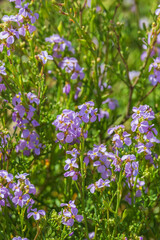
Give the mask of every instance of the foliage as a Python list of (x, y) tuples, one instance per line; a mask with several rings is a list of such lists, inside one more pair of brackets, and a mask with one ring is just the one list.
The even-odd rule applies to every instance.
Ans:
[(159, 115), (160, 51), (160, 6), (156, 0), (151, 2), (147, 0), (138, 1), (120, 0), (66, 0), (62, 1), (56, 0), (5, 0), (0, 3), (0, 117), (0, 155), (1, 159), (0, 182), (0, 239), (44, 239), (48, 240), (75, 239), (126, 239), (160, 239), (159, 225), (160, 221), (160, 188), (159, 127), (160, 119)]

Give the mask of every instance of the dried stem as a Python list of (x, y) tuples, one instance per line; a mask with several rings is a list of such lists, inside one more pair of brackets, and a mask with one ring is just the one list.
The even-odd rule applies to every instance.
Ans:
[(137, 106), (146, 98), (151, 94), (158, 85), (158, 83), (154, 86), (153, 86), (151, 90), (146, 93), (146, 95), (141, 98), (138, 103)]
[(41, 230), (38, 225), (37, 223), (37, 231), (36, 235), (34, 239), (35, 240), (37, 239), (40, 233), (40, 229)]

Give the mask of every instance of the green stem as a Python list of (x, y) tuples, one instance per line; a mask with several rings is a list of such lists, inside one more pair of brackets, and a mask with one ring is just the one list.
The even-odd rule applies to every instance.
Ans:
[(22, 235), (23, 237), (24, 231), (24, 226), (23, 228), (24, 224), (24, 216), (25, 208), (23, 209), (22, 207), (20, 214), (21, 230)]
[(94, 239), (96, 239), (96, 236), (98, 228), (98, 224), (96, 224), (95, 227), (95, 232)]
[(82, 203), (82, 207), (84, 219), (86, 234), (87, 239), (89, 240), (88, 232), (88, 228), (86, 215), (85, 210), (85, 180), (84, 165), (83, 159), (84, 155), (84, 138), (82, 138), (80, 146), (81, 153), (80, 158), (81, 173), (82, 177), (82, 188), (81, 195)]
[(116, 206), (115, 215), (116, 224), (113, 231), (112, 238), (113, 239), (114, 239), (117, 228), (118, 223), (117, 225), (117, 223), (118, 211), (121, 199), (121, 187), (122, 175), (122, 171), (120, 171), (119, 180), (117, 184), (117, 202)]

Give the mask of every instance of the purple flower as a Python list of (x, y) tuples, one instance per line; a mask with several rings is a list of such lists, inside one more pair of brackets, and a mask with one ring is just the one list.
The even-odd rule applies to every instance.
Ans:
[(115, 99), (107, 98), (106, 100), (101, 103), (103, 104), (108, 103), (108, 105), (109, 109), (114, 110), (117, 106), (118, 108), (118, 101)]
[[(144, 188), (145, 182), (143, 181), (141, 181), (135, 177), (131, 177), (127, 179), (128, 186), (129, 188), (133, 188), (133, 187), (135, 184), (135, 179), (136, 181), (136, 191), (135, 198), (139, 197), (141, 196), (141, 191), (143, 186)], [(132, 201), (131, 200), (131, 196), (130, 192), (126, 195), (125, 199), (131, 206)], [(134, 203), (135, 201), (135, 200), (134, 198)]]
[(139, 143), (138, 146), (138, 151), (136, 152), (140, 153), (144, 152), (148, 154), (151, 154), (151, 150), (149, 149), (154, 145), (151, 143), (146, 143), (146, 145), (145, 145), (141, 143)]
[(132, 142), (130, 138), (130, 134), (128, 133), (124, 130), (124, 126), (122, 125), (118, 125), (120, 126), (116, 126), (112, 128), (109, 128), (108, 130), (108, 134), (110, 135), (114, 132), (117, 134), (114, 134), (112, 140), (115, 146), (115, 147), (120, 148), (122, 148), (125, 143), (128, 146), (130, 146)]
[(40, 148), (41, 150), (43, 144), (39, 143), (39, 135), (33, 130), (31, 133), (28, 129), (28, 125), (31, 124), (32, 127), (36, 127), (40, 125), (39, 124), (35, 119), (32, 119), (36, 110), (32, 105), (30, 105), (35, 103), (37, 105), (39, 104), (39, 100), (36, 95), (30, 92), (27, 94), (26, 92), (24, 98), (26, 97), (26, 101), (30, 103), (27, 107), (27, 104), (23, 105), (23, 101), (20, 93), (13, 97), (12, 102), (15, 107), (14, 108), (15, 111), (12, 114), (12, 120), (16, 123), (16, 127), (18, 127), (22, 129), (21, 139), (20, 139), (18, 144), (16, 147), (16, 152), (23, 150), (23, 154), (27, 156), (29, 156), (32, 149), (36, 155), (40, 155)]
[(29, 217), (33, 216), (35, 220), (39, 220), (42, 214), (42, 216), (46, 216), (44, 215), (46, 214), (44, 210), (39, 210), (38, 212), (36, 207), (35, 209), (31, 209), (32, 213), (31, 211), (27, 216), (27, 218), (31, 218)]
[(5, 91), (6, 90), (6, 86), (4, 84), (0, 84), (0, 92)]
[(108, 119), (109, 117), (109, 112), (102, 109), (100, 109), (100, 113), (98, 115), (98, 120), (101, 121), (101, 119), (105, 118)]
[(132, 116), (133, 119), (139, 118), (138, 119), (141, 117), (143, 117), (143, 119), (148, 121), (149, 120), (153, 120), (155, 118), (153, 110), (147, 105), (141, 105), (139, 108), (133, 107), (133, 111), (135, 112)]
[(20, 103), (21, 103), (21, 93), (20, 93), (18, 94), (17, 94), (13, 97), (12, 102), (13, 105), (15, 106)]
[(74, 233), (74, 231), (70, 233), (69, 236), (72, 236)]
[(71, 156), (76, 158), (80, 153), (79, 152), (75, 147), (74, 149), (70, 151), (66, 151), (67, 154), (71, 154)]
[(26, 111), (24, 106), (22, 105), (18, 105), (13, 109), (16, 109), (14, 110), (18, 112), (20, 117), (23, 118), (24, 115)]
[(123, 155), (121, 159), (122, 159), (122, 161), (126, 160), (129, 161), (127, 160), (131, 161), (136, 160), (136, 158), (134, 154), (130, 154), (132, 155)]
[(160, 68), (159, 70), (160, 59), (158, 56), (151, 65), (150, 63), (149, 69), (149, 73), (152, 69), (153, 67), (154, 69), (154, 74), (153, 74), (149, 76), (149, 81), (153, 84), (151, 85), (155, 85), (160, 82)]
[(110, 186), (110, 182), (107, 178), (107, 180), (103, 180), (101, 177), (95, 184), (91, 184), (86, 188), (91, 190), (89, 191), (92, 193), (94, 193), (95, 191), (96, 190), (100, 188), (104, 188), (105, 186), (109, 187)]
[(35, 23), (38, 18), (39, 18), (39, 14), (37, 13), (32, 14), (34, 13), (28, 8), (29, 4), (30, 3), (26, 3), (22, 8), (22, 6), (20, 3), (19, 6), (16, 7), (20, 8), (19, 12), (19, 16), (22, 16), (21, 20), (23, 23), (23, 19), (27, 18), (26, 19), (28, 20), (29, 19), (31, 23), (31, 24)]
[(37, 103), (35, 104), (39, 105), (40, 101), (35, 94), (34, 94), (30, 92), (28, 93), (27, 94), (27, 98), (29, 99), (30, 103)]
[(19, 34), (17, 30), (16, 32), (16, 30), (12, 28), (10, 30), (8, 27), (7, 31), (0, 32), (0, 39), (2, 40), (6, 39), (7, 44), (9, 45), (13, 44), (15, 40), (14, 37), (15, 35), (18, 40), (19, 38)]
[(122, 135), (115, 134), (112, 139), (112, 140), (115, 144), (115, 146), (119, 148), (123, 147), (124, 142), (127, 146), (130, 146), (132, 142), (130, 138), (128, 137), (131, 135), (126, 132), (123, 132)]
[(60, 131), (57, 135), (57, 141), (61, 141), (65, 143), (70, 143), (75, 139), (79, 138), (81, 135), (81, 130), (80, 126), (81, 120), (78, 115), (78, 114), (73, 111), (69, 110), (64, 110), (62, 114), (57, 116), (57, 118), (52, 124), (56, 126), (56, 129)]
[(133, 107), (132, 111), (134, 112), (132, 115), (133, 120), (134, 119), (137, 118), (141, 118), (139, 117), (143, 116), (143, 112), (144, 114), (145, 108), (144, 111), (143, 110), (142, 106), (138, 108), (134, 107)]
[(80, 79), (81, 81), (83, 79), (85, 75), (83, 71), (83, 68), (80, 67), (78, 63), (77, 62), (74, 68), (73, 72), (71, 76), (71, 80), (72, 78), (74, 80), (78, 78), (79, 75)]
[(22, 238), (20, 236), (12, 238), (12, 240), (30, 240), (27, 238)]
[(83, 220), (83, 216), (82, 215), (78, 215), (78, 209), (77, 209), (75, 204), (74, 201), (69, 201), (69, 204), (64, 203), (62, 204), (61, 205), (62, 208), (64, 205), (65, 209), (61, 212), (60, 211), (59, 215), (62, 215), (62, 224), (66, 225), (70, 227), (73, 226), (74, 222), (74, 218), (75, 219), (79, 222), (81, 222)]
[(18, 29), (19, 34), (24, 37), (26, 34), (26, 26), (24, 25), (22, 25), (22, 27)]
[(47, 62), (47, 60), (53, 60), (53, 57), (50, 55), (48, 55), (47, 51), (42, 51), (41, 54), (38, 55), (41, 60), (42, 60), (43, 64), (46, 64)]
[(35, 195), (36, 193), (36, 189), (33, 184), (32, 185), (28, 179), (25, 179), (25, 185), (24, 190), (25, 188), (27, 193)]
[(77, 59), (73, 58), (74, 57), (70, 58), (66, 57), (59, 63), (59, 65), (63, 70), (64, 68), (66, 72), (71, 73), (74, 69), (77, 63)]
[(157, 135), (158, 134), (157, 130), (153, 127), (155, 125), (153, 124), (148, 127), (147, 136), (146, 134), (147, 139), (150, 139), (154, 137), (154, 135)]
[(5, 75), (7, 75), (5, 71), (5, 65), (1, 60), (0, 62), (1, 66), (0, 67), (0, 74)]
[(87, 0), (87, 3), (88, 7), (92, 8), (91, 7), (91, 0)]
[(33, 119), (31, 123), (32, 123), (33, 127), (36, 127), (41, 125), (37, 122), (37, 121)]
[(2, 185), (0, 185), (0, 206), (5, 206), (6, 204), (6, 200), (10, 194), (9, 195), (9, 190), (5, 187)]
[(63, 93), (66, 93), (64, 94), (69, 95), (71, 88), (70, 84), (68, 83), (67, 82), (63, 88)]
[(15, 177), (15, 178), (23, 180), (27, 179), (25, 178), (30, 174), (25, 173), (21, 174), (18, 173)]
[(125, 173), (127, 178), (132, 176), (136, 177), (134, 176), (137, 176), (138, 172), (139, 162), (127, 162), (125, 166)]
[(158, 7), (155, 12), (156, 15), (158, 16), (160, 13), (160, 5), (158, 5)]
[(2, 17), (2, 21), (5, 22), (13, 22), (11, 21), (16, 22), (17, 22), (18, 18), (17, 20), (17, 16), (12, 15), (8, 16), (9, 15), (5, 15)]
[(154, 74), (149, 75), (149, 80), (154, 87), (157, 83), (160, 83), (160, 71), (157, 71), (155, 68), (154, 70)]
[(140, 72), (138, 71), (130, 71), (129, 73), (129, 77), (131, 81), (135, 78), (139, 76)]
[(81, 91), (81, 82), (79, 82), (77, 88), (76, 86), (76, 91), (74, 97), (75, 100), (77, 100), (79, 96), (79, 94)]
[(94, 107), (94, 103), (92, 101), (88, 101), (90, 102), (87, 102), (82, 105), (78, 106), (78, 109), (80, 109), (79, 114), (83, 122), (88, 123), (89, 121), (92, 122), (96, 121), (97, 117), (97, 109), (92, 108)]
[(78, 175), (81, 176), (81, 175), (80, 171), (70, 170), (72, 171), (69, 171), (65, 173), (64, 172), (64, 177), (72, 177), (72, 180), (77, 181), (78, 177)]
[(66, 57), (59, 63), (59, 67), (63, 69), (66, 69), (64, 70), (68, 73), (72, 73), (71, 78), (72, 80), (73, 78), (73, 80), (78, 78), (78, 75), (82, 81), (83, 77), (84, 78), (83, 68), (80, 67), (78, 63), (77, 59), (73, 58), (74, 57), (70, 58)]
[(80, 126), (83, 120), (86, 123), (90, 121), (91, 122), (92, 122), (96, 121), (97, 115), (97, 109), (94, 109), (94, 103), (90, 101), (91, 102), (86, 102), (86, 103), (77, 107), (81, 110), (79, 112), (75, 112), (70, 110), (63, 110), (63, 112), (62, 114), (57, 116), (57, 118), (52, 124), (56, 126), (56, 130), (58, 130), (61, 132), (57, 133), (57, 142), (59, 141), (65, 143), (71, 143), (75, 141), (79, 142), (78, 141), (78, 138), (83, 136), (85, 139), (87, 136), (87, 131), (85, 132), (83, 131), (82, 133), (82, 129)]
[(139, 122), (138, 119), (134, 119), (136, 120), (133, 120), (131, 124), (132, 127), (132, 131), (135, 132), (138, 126), (139, 133), (140, 132), (141, 133), (146, 133), (148, 131), (148, 127), (149, 127), (148, 121), (145, 121)]
[(13, 179), (13, 175), (8, 173), (8, 172), (4, 170), (0, 170), (0, 177), (1, 177), (7, 181), (7, 182), (11, 182)]
[(64, 162), (66, 162), (66, 164), (64, 168), (65, 171), (70, 170), (68, 169), (79, 168), (77, 162), (76, 164), (76, 159), (68, 159)]
[(45, 41), (54, 44), (53, 49), (53, 55), (54, 57), (58, 57), (58, 58), (62, 56), (58, 54), (60, 53), (58, 52), (63, 52), (67, 46), (68, 48), (68, 50), (73, 53), (75, 52), (73, 47), (72, 46), (70, 41), (68, 41), (61, 37), (57, 34), (53, 34), (52, 36), (45, 38)]
[(108, 129), (108, 131), (107, 131), (110, 136), (114, 131), (116, 134), (119, 129), (124, 129), (124, 125), (119, 125)]
[(13, 197), (12, 202), (16, 205), (20, 205), (18, 206), (23, 207), (25, 205), (26, 205), (28, 199), (30, 199), (30, 196), (27, 194), (25, 194), (23, 195), (22, 191), (18, 191), (20, 192), (15, 192), (15, 197)]
[(4, 44), (2, 44), (4, 43), (0, 44), (0, 52), (4, 51), (3, 50)]
[[(71, 177), (73, 178), (71, 179), (76, 181), (78, 179), (78, 175), (82, 176), (81, 175), (79, 171), (76, 170), (79, 168), (79, 167), (77, 163), (76, 162), (77, 159), (76, 158), (79, 153), (77, 150), (77, 149), (74, 148), (73, 151), (67, 151), (66, 153), (70, 154), (74, 157), (72, 159), (68, 159), (64, 162), (66, 162), (66, 164), (64, 168), (65, 171), (67, 171), (69, 172), (64, 173), (64, 177)], [(68, 171), (69, 169), (70, 171)]]
[(27, 23), (26, 28), (29, 32), (31, 35), (36, 29), (36, 27), (32, 25), (28, 24)]
[[(88, 234), (89, 238), (89, 239), (93, 239), (95, 235), (95, 232), (92, 232)], [(87, 240), (86, 238), (85, 240)]]

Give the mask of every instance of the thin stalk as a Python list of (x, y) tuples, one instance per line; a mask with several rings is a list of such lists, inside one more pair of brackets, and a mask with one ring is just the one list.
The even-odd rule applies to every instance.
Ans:
[[(121, 187), (122, 175), (122, 171), (120, 171), (119, 182), (118, 180), (117, 187), (117, 201), (115, 213), (115, 219), (117, 219), (118, 215), (118, 211), (121, 199)], [(113, 231), (112, 238), (113, 240), (117, 229), (117, 222), (116, 224)]]
[(36, 235), (34, 239), (35, 240), (37, 239), (40, 233), (40, 229), (41, 230), (39, 226), (38, 227), (38, 222), (37, 224), (37, 231)]
[(86, 215), (85, 210), (85, 180), (84, 165), (83, 159), (84, 155), (84, 138), (82, 138), (80, 146), (81, 153), (80, 158), (81, 173), (82, 179), (82, 188), (81, 192), (82, 206), (83, 213), (85, 226), (86, 234), (87, 239), (89, 240), (88, 232), (88, 228)]

